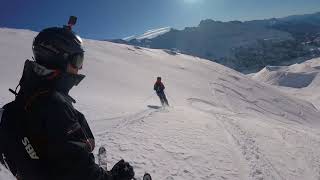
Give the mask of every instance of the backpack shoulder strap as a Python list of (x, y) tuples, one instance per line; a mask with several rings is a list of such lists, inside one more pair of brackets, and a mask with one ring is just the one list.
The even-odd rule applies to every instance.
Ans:
[(1, 126), (1, 121), (4, 110), (3, 108), (0, 108), (0, 124)]

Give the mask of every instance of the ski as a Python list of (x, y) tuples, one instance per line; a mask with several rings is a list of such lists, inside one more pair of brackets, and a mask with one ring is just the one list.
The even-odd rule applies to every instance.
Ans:
[(152, 180), (152, 178), (150, 174), (149, 173), (145, 173), (143, 177), (143, 180)]
[(105, 169), (107, 170), (107, 153), (105, 147), (101, 146), (98, 151), (98, 162), (99, 166), (100, 166)]

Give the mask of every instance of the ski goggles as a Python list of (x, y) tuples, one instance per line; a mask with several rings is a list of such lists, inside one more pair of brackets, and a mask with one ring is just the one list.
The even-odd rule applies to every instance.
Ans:
[(83, 51), (82, 53), (78, 53), (71, 55), (70, 59), (69, 61), (71, 65), (75, 68), (80, 69), (82, 69), (84, 58), (84, 56)]

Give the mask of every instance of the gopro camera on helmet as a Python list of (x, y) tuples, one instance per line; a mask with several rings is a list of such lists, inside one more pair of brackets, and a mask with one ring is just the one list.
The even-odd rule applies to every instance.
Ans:
[(68, 24), (63, 26), (65, 28), (69, 30), (72, 30), (72, 26), (74, 26), (75, 25), (77, 21), (77, 17), (75, 16), (70, 16), (69, 19)]
[(34, 57), (36, 62), (50, 69), (57, 69), (65, 71), (68, 63), (72, 65), (75, 68), (81, 69), (82, 67), (84, 56), (84, 52), (82, 39), (74, 32), (72, 30), (72, 26), (76, 24), (77, 17), (73, 16), (70, 16), (68, 24), (63, 27), (55, 27), (47, 28), (41, 31), (35, 38), (33, 42), (33, 46), (32, 46)]

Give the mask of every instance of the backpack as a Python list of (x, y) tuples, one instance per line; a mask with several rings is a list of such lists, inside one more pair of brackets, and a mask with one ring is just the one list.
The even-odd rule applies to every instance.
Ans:
[[(20, 152), (24, 149), (18, 147), (23, 145), (14, 142), (21, 142), (21, 140), (25, 134), (24, 129), (26, 123), (23, 122), (25, 122), (26, 114), (25, 110), (19, 106), (15, 99), (14, 101), (8, 103), (0, 109), (0, 144), (1, 142), (0, 149), (0, 158), (1, 162), (5, 167), (11, 171), (13, 175), (17, 175), (16, 165), (13, 163), (15, 158), (13, 153), (12, 150), (14, 150), (14, 152)], [(10, 149), (6, 149), (9, 147), (10, 145)]]

